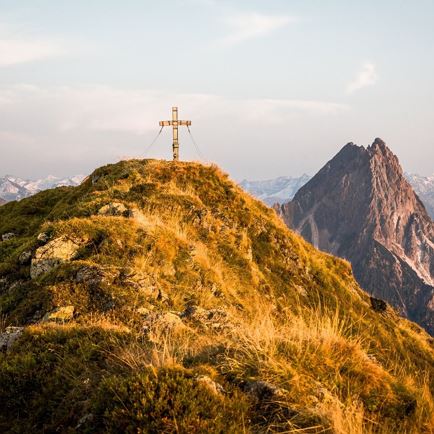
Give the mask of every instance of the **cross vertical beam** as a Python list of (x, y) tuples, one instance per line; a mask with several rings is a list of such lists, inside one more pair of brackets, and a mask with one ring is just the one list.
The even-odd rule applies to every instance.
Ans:
[(178, 127), (181, 126), (187, 126), (187, 127), (191, 125), (191, 121), (178, 120), (178, 107), (172, 107), (172, 121), (159, 121), (159, 125), (163, 127), (166, 126), (172, 126), (173, 130), (173, 143), (172, 147), (173, 153), (173, 161), (179, 161), (179, 144)]
[(172, 115), (173, 135), (173, 160), (178, 162), (179, 158), (179, 151), (178, 130), (178, 108), (176, 107), (172, 107)]

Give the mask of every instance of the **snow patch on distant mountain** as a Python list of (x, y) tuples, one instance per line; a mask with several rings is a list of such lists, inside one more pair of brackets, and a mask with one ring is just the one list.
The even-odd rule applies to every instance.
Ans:
[(260, 181), (254, 181), (244, 180), (239, 184), (243, 189), (264, 202), (269, 205), (286, 202), (292, 199), (295, 194), (302, 186), (308, 182), (311, 177), (305, 174), (300, 177), (287, 177), (283, 176), (278, 178)]
[(413, 187), (415, 191), (424, 204), (429, 215), (434, 221), (434, 175), (425, 177), (415, 174), (405, 173), (405, 176), (410, 183)]
[(0, 178), (0, 198), (7, 202), (10, 201), (19, 200), (37, 193), (38, 192), (44, 190), (64, 186), (76, 186), (80, 184), (85, 177), (83, 174), (65, 178), (59, 178), (51, 175), (45, 178), (34, 180), (28, 180), (10, 175), (6, 175)]

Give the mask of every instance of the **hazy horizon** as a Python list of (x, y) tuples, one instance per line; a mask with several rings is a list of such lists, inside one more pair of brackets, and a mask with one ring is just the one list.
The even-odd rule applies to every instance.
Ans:
[[(330, 2), (272, 0), (268, 2), (248, 1), (179, 0), (155, 2), (130, 0), (127, 5), (116, 2), (96, 0), (90, 4), (82, 0), (69, 4), (50, 1), (22, 1), (17, 4), (0, 0), (1, 19), (0, 24), (0, 175), (9, 174), (31, 179), (53, 175), (62, 177), (88, 173), (98, 166), (116, 161), (125, 156), (140, 157), (159, 130), (158, 121), (170, 118), (172, 105), (179, 106), (180, 118), (192, 120), (192, 131), (206, 160), (217, 163), (235, 179), (259, 180), (285, 176), (313, 175), (348, 142), (366, 146), (380, 136), (398, 157), (405, 171), (425, 176), (434, 174), (433, 117), (434, 31), (431, 24), (434, 17), (434, 4), (426, 0), (411, 2), (385, 0), (380, 4), (371, 0), (358, 4), (335, 0)], [(146, 157), (171, 159), (171, 134), (167, 128)], [(185, 130), (181, 130), (181, 159), (200, 159)]]

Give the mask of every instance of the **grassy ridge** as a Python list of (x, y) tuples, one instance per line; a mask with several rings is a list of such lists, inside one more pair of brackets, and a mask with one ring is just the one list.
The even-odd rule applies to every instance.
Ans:
[[(133, 160), (99, 168), (80, 187), (51, 190), (0, 208), (0, 235), (12, 231), (17, 237), (0, 244), (0, 309), (4, 325), (26, 325), (25, 332), (11, 350), (0, 355), (0, 401), (5, 404), (0, 412), (0, 429), (13, 432), (39, 431), (104, 432), (324, 432), (351, 433), (374, 432), (430, 432), (433, 427), (434, 353), (432, 339), (417, 326), (397, 316), (390, 308), (382, 314), (373, 310), (368, 296), (357, 286), (347, 262), (318, 251), (287, 229), (271, 210), (244, 193), (216, 167), (192, 163)], [(79, 245), (74, 257), (31, 279), (29, 262), (21, 260), (23, 253), (31, 252), (34, 259), (41, 248), (40, 232), (51, 240), (72, 240)], [(64, 324), (43, 321), (44, 315), (55, 308), (74, 305), (75, 319)]]

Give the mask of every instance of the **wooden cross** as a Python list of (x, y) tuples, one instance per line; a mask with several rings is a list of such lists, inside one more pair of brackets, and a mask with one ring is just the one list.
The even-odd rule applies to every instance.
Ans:
[(191, 125), (191, 121), (178, 120), (178, 107), (172, 107), (172, 121), (160, 121), (159, 124), (161, 127), (168, 126), (173, 126), (173, 158), (174, 162), (179, 160), (179, 153), (178, 130), (178, 126), (187, 126), (187, 127)]

